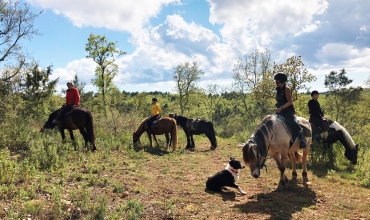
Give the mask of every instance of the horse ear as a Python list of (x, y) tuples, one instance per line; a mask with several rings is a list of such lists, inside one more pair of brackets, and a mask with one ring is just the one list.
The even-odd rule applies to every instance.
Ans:
[(137, 131), (133, 132), (133, 135), (137, 134), (136, 133), (136, 132)]
[(358, 145), (360, 144), (356, 144), (355, 146), (357, 151), (358, 151)]

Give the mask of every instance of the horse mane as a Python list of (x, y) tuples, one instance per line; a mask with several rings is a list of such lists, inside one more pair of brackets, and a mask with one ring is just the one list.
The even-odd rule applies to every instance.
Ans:
[(356, 145), (352, 138), (346, 129), (336, 121), (332, 121), (334, 122), (328, 127), (332, 126), (330, 127), (334, 128), (336, 131), (341, 130), (343, 132), (345, 140), (351, 148), (355, 148), (355, 144)]
[(250, 140), (256, 144), (257, 144), (257, 147), (261, 154), (265, 155), (267, 154), (266, 149), (266, 147), (268, 140), (271, 136), (275, 126), (275, 122), (276, 121), (272, 120), (273, 115), (267, 115), (258, 125), (254, 132), (250, 138)]
[(186, 123), (188, 119), (189, 120), (190, 119), (184, 116), (178, 115), (176, 115), (175, 118), (176, 121), (178, 126), (182, 127), (182, 128), (186, 127)]

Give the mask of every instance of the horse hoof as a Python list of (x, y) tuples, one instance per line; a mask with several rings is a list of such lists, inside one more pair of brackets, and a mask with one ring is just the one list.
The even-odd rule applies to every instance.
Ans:
[(275, 191), (280, 191), (284, 189), (285, 187), (285, 186), (279, 183)]
[(217, 148), (215, 146), (211, 146), (210, 149), (211, 150), (215, 150)]

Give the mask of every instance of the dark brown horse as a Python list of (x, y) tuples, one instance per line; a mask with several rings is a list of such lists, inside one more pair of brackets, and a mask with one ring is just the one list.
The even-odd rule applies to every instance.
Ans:
[(212, 122), (207, 120), (199, 119), (197, 120), (189, 118), (183, 116), (179, 116), (171, 113), (170, 117), (173, 117), (178, 125), (183, 128), (184, 131), (187, 138), (187, 143), (186, 147), (187, 149), (192, 148), (190, 149), (195, 148), (195, 142), (194, 144), (193, 134), (196, 135), (205, 134), (210, 141), (211, 145), (210, 149), (214, 151), (217, 147), (217, 142), (214, 128)]
[[(165, 117), (163, 117), (158, 120), (158, 122), (153, 123), (152, 128), (151, 130), (155, 141), (156, 141), (157, 147), (159, 146), (155, 135), (160, 135), (165, 134), (166, 140), (167, 142), (166, 147), (166, 151), (168, 151), (170, 143), (169, 137), (169, 133), (171, 136), (173, 148), (173, 151), (175, 151), (177, 147), (178, 141), (178, 132), (176, 122), (173, 118)], [(133, 143), (135, 146), (138, 142), (140, 137), (146, 130), (146, 122), (147, 118), (145, 118), (140, 124), (138, 128), (133, 134)], [(147, 135), (149, 136), (150, 146), (153, 147), (152, 142), (151, 135)]]
[(92, 152), (96, 150), (95, 141), (94, 127), (93, 122), (93, 117), (92, 112), (84, 108), (79, 107), (75, 107), (69, 112), (67, 114), (64, 119), (60, 124), (56, 125), (52, 123), (56, 118), (58, 114), (61, 109), (59, 109), (50, 114), (48, 119), (41, 130), (42, 132), (46, 129), (52, 129), (57, 126), (61, 134), (63, 140), (65, 140), (65, 136), (64, 129), (68, 129), (71, 138), (74, 142), (73, 130), (79, 130), (85, 141), (85, 147), (87, 147), (89, 141), (90, 143)]

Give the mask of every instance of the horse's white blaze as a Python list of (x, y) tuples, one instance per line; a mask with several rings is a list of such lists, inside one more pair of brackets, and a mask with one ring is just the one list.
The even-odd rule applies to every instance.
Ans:
[(335, 129), (337, 131), (341, 130), (343, 133), (345, 137), (345, 139), (351, 149), (355, 149), (356, 147), (354, 142), (352, 138), (345, 128), (339, 124), (339, 123), (335, 121), (334, 123), (333, 121), (333, 123), (329, 125), (329, 127)]

